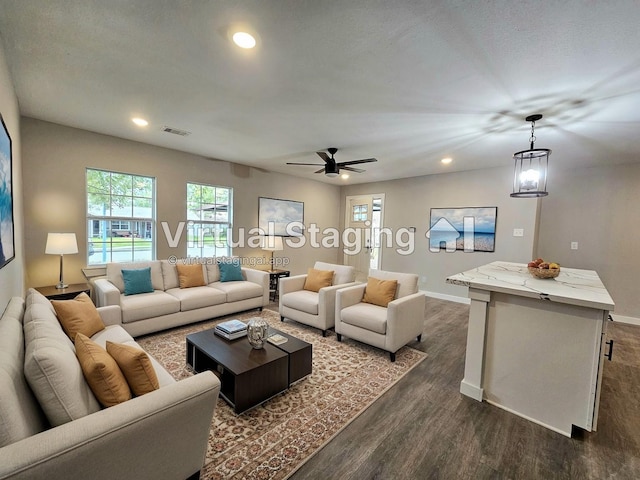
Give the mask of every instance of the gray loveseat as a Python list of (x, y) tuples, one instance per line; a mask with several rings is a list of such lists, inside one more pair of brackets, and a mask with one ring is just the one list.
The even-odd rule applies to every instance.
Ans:
[[(0, 479), (49, 480), (54, 479), (174, 479), (197, 478), (205, 456), (212, 416), (220, 389), (220, 381), (209, 371), (177, 382), (151, 357), (160, 385), (159, 389), (106, 409), (101, 408), (85, 380), (72, 343), (62, 329), (50, 302), (34, 290), (29, 290), (25, 300), (14, 296), (0, 319), (0, 460)], [(119, 325), (121, 317), (120, 306), (98, 308), (106, 328), (92, 336), (92, 340), (104, 347), (107, 340), (130, 345), (137, 345), (129, 334)]]
[[(201, 258), (196, 261), (201, 264), (206, 285), (188, 288), (179, 288), (179, 280), (176, 263), (184, 261), (180, 259), (173, 262), (163, 260), (129, 263), (109, 263), (106, 267), (106, 278), (94, 280), (96, 302), (98, 306), (119, 305), (121, 313), (120, 325), (131, 335), (135, 337), (169, 328), (256, 308), (261, 309), (269, 303), (269, 274), (264, 271), (242, 268), (242, 281), (222, 282), (217, 260), (229, 262), (229, 259)], [(154, 292), (126, 296), (122, 269), (137, 269), (151, 267), (151, 279)]]

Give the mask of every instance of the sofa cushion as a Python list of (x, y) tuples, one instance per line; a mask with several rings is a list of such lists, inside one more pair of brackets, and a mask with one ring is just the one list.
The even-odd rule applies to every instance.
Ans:
[(34, 304), (39, 304), (44, 305), (48, 308), (55, 313), (53, 306), (50, 300), (33, 288), (29, 288), (26, 295), (25, 300), (25, 309), (29, 307)]
[(206, 274), (206, 279), (209, 284), (220, 281), (220, 270), (218, 266), (217, 259), (214, 257), (207, 257), (202, 259), (205, 266)]
[(151, 280), (151, 267), (144, 267), (146, 268), (134, 269), (122, 269), (121, 273), (122, 273), (124, 284), (124, 295), (135, 295), (145, 293), (151, 293), (154, 289)]
[[(75, 354), (73, 343), (63, 331), (53, 313), (46, 309), (41, 309), (33, 315), (32, 320), (24, 325), (25, 345), (25, 353), (24, 372), (30, 386), (52, 426), (57, 426), (82, 417), (100, 410), (100, 406), (87, 383)], [(43, 318), (38, 315), (48, 311), (51, 318)], [(35, 304), (31, 308), (44, 306)]]
[(314, 315), (318, 315), (319, 293), (306, 290), (300, 290), (284, 294), (281, 299), (282, 305), (290, 308), (308, 313)]
[(76, 354), (85, 377), (94, 394), (98, 400), (103, 406), (108, 407), (122, 403), (132, 398), (131, 391), (125, 378), (117, 363), (105, 349), (81, 333), (77, 333), (75, 341)]
[(318, 292), (322, 288), (327, 287), (332, 285), (334, 275), (334, 271), (330, 270), (321, 270), (309, 268), (303, 287), (304, 290), (308, 290), (314, 292)]
[(89, 337), (101, 330), (106, 328), (95, 306), (92, 301), (86, 293), (82, 292), (72, 300), (55, 300), (51, 301), (56, 313), (59, 322), (70, 339), (75, 339), (76, 334), (80, 332)]
[(216, 290), (219, 290), (225, 293), (227, 302), (234, 302), (263, 296), (263, 289), (259, 284), (247, 281), (234, 281), (222, 282), (223, 281), (210, 284), (207, 288), (212, 288)]
[(313, 269), (314, 268), (320, 270), (334, 270), (334, 275), (332, 285), (336, 285), (353, 282), (355, 281), (356, 272), (354, 267), (350, 266), (340, 265), (323, 262), (315, 262)]
[(161, 260), (161, 266), (162, 274), (163, 278), (164, 290), (168, 290), (174, 288), (179, 288), (179, 281), (177, 269), (174, 261), (169, 262), (168, 260)]
[(241, 269), (240, 263), (238, 259), (221, 259), (218, 261), (218, 265), (220, 272), (220, 282), (225, 282), (240, 281), (244, 280)]
[(225, 292), (208, 286), (196, 287), (186, 289), (174, 288), (166, 291), (166, 293), (176, 297), (180, 302), (180, 309), (182, 312), (221, 304), (227, 302), (227, 296)]
[(123, 324), (143, 319), (157, 317), (178, 312), (180, 309), (180, 301), (175, 297), (163, 291), (156, 290), (153, 292), (130, 296), (121, 295), (121, 300), (120, 304), (122, 311)]
[(152, 285), (154, 290), (164, 290), (164, 286), (161, 262), (159, 261), (146, 261), (141, 262), (117, 263), (108, 263), (106, 266), (106, 278), (114, 285), (118, 288), (122, 294), (124, 291), (124, 282), (122, 274), (122, 269), (138, 269), (147, 267), (151, 267), (151, 277)]
[(397, 280), (383, 280), (372, 277), (369, 277), (367, 282), (362, 302), (380, 306), (386, 308), (389, 302), (393, 301), (395, 296), (397, 287)]
[(365, 329), (379, 334), (386, 335), (387, 308), (367, 303), (359, 303), (348, 307), (341, 310), (340, 315), (340, 320), (344, 323)]
[(0, 406), (0, 448), (43, 431), (47, 426), (46, 419), (33, 394), (23, 374), (24, 363), (23, 315), (25, 302), (20, 297), (13, 297), (9, 303), (4, 313), (0, 318)]
[(414, 274), (391, 272), (371, 269), (369, 273), (370, 276), (383, 280), (397, 280), (398, 284), (395, 298), (398, 299), (418, 292), (418, 275)]
[(144, 350), (128, 345), (106, 341), (106, 351), (116, 362), (124, 375), (129, 386), (134, 395), (139, 396), (158, 389), (159, 385), (157, 376), (148, 355)]
[(179, 288), (189, 288), (201, 286), (205, 286), (206, 285), (203, 266), (198, 263), (194, 264), (176, 264), (176, 268), (178, 272), (179, 282)]

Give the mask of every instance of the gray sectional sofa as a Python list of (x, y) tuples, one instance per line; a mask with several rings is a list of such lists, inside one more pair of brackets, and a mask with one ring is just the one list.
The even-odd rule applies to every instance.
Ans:
[[(169, 328), (256, 308), (261, 309), (269, 303), (269, 274), (264, 271), (242, 268), (243, 281), (222, 281), (217, 261), (229, 261), (228, 259), (201, 258), (196, 260), (202, 265), (206, 286), (179, 289), (179, 280), (176, 263), (196, 261), (190, 259), (173, 261), (163, 260), (129, 263), (111, 263), (106, 265), (106, 278), (98, 279), (94, 282), (94, 295), (98, 306), (119, 305), (121, 310), (120, 324), (131, 335), (135, 337)], [(122, 269), (137, 269), (150, 267), (154, 292), (126, 296)]]
[[(160, 388), (109, 408), (101, 408), (83, 376), (73, 344), (60, 326), (53, 305), (35, 290), (29, 290), (25, 300), (16, 296), (11, 300), (0, 320), (0, 465), (0, 479), (34, 480), (45, 479), (174, 479), (197, 478), (205, 456), (211, 422), (221, 383), (213, 373), (206, 372), (176, 382), (166, 370), (151, 357)], [(97, 308), (106, 327), (92, 336), (92, 340), (104, 347), (107, 340), (140, 347), (121, 326), (122, 314), (119, 306)]]

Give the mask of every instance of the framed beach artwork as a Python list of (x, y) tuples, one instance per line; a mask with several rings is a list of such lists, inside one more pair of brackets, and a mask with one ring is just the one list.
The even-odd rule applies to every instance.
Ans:
[(494, 252), (496, 231), (497, 207), (465, 207), (461, 208), (432, 208), (430, 212), (430, 227), (428, 233), (430, 251), (437, 252), (443, 248), (448, 252), (456, 251), (473, 252)]
[(277, 236), (302, 236), (304, 225), (304, 203), (298, 201), (277, 199), (264, 197), (259, 197), (259, 213), (258, 218), (259, 228), (267, 234)]
[(12, 185), (12, 142), (1, 114), (0, 117), (1, 127), (0, 132), (0, 269), (8, 263), (15, 257), (13, 210)]

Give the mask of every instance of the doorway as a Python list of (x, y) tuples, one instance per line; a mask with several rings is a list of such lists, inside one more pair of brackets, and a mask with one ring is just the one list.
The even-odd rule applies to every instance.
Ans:
[(381, 248), (380, 233), (383, 227), (384, 194), (362, 194), (364, 195), (346, 196), (345, 233), (343, 240), (344, 256), (343, 264), (355, 267), (356, 271), (356, 281), (366, 281), (370, 269), (379, 269), (381, 265)]

